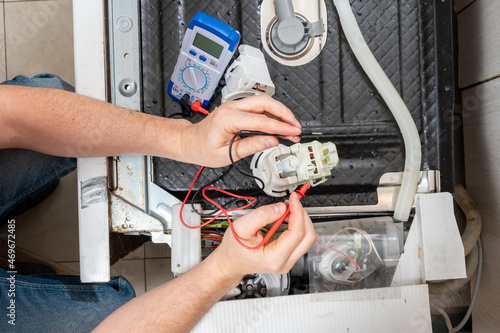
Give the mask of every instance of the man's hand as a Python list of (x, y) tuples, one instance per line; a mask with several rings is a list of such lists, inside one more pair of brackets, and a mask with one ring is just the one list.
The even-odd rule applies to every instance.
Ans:
[[(290, 210), (288, 230), (284, 231), (278, 239), (256, 250), (247, 250), (237, 243), (230, 230), (226, 231), (223, 241), (215, 251), (198, 265), (179, 277), (141, 295), (127, 303), (113, 313), (96, 328), (95, 332), (126, 331), (157, 332), (189, 332), (192, 328), (209, 309), (216, 302), (239, 283), (244, 275), (251, 273), (287, 273), (295, 263), (316, 242), (316, 235), (311, 221), (299, 201), (296, 193), (292, 193), (289, 202)], [(259, 208), (235, 221), (234, 224), (236, 231), (243, 242), (250, 246), (257, 246), (264, 239), (259, 229), (281, 217), (285, 211), (285, 203), (280, 203)]]
[[(299, 139), (292, 137), (301, 134), (301, 127), (291, 111), (281, 103), (266, 95), (261, 95), (237, 101), (226, 102), (199, 123), (185, 127), (181, 134), (181, 148), (184, 154), (182, 160), (210, 167), (221, 167), (230, 164), (228, 149), (230, 141), (235, 134), (243, 130), (258, 131), (286, 136), (295, 141)], [(255, 153), (278, 145), (278, 139), (272, 136), (255, 136), (234, 141), (233, 147), (233, 159), (237, 160)]]
[[(256, 250), (247, 250), (237, 243), (229, 228), (226, 232), (222, 242), (212, 255), (205, 260), (213, 260), (214, 263), (228, 279), (241, 279), (245, 274), (260, 273), (277, 273), (284, 274), (288, 272), (299, 258), (306, 253), (315, 242), (317, 237), (311, 221), (307, 213), (301, 204), (296, 193), (292, 193), (289, 201), (290, 211), (288, 229), (282, 233), (279, 238)], [(282, 216), (286, 209), (284, 202), (272, 205), (261, 207), (233, 222), (235, 229), (242, 242), (249, 246), (257, 246), (264, 237), (259, 229), (275, 221)]]

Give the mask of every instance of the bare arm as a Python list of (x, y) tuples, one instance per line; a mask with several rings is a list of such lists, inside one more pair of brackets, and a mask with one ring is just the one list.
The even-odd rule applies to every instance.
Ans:
[[(159, 331), (170, 332), (188, 332), (215, 303), (227, 292), (238, 284), (245, 274), (254, 273), (287, 273), (294, 264), (312, 245), (317, 238), (310, 220), (294, 192), (290, 198), (290, 209), (289, 228), (275, 241), (255, 251), (243, 249), (236, 241), (231, 232), (226, 232), (222, 243), (210, 256), (197, 266), (181, 276), (134, 299), (122, 306), (107, 318), (96, 328), (94, 332), (118, 332), (133, 331), (155, 332)], [(235, 227), (240, 237), (247, 245), (252, 246), (259, 244), (263, 237), (258, 229), (280, 217), (285, 212), (285, 205), (281, 203), (262, 207), (235, 221)]]
[[(287, 135), (299, 135), (300, 126), (290, 111), (280, 103), (268, 97), (258, 97), (224, 104), (201, 122), (193, 125), (189, 121), (181, 119), (169, 119), (132, 111), (81, 95), (54, 89), (11, 86), (0, 86), (0, 148), (24, 148), (58, 156), (87, 157), (138, 154), (165, 157), (185, 162), (217, 167), (228, 165), (227, 146), (232, 136), (240, 130), (258, 130)], [(241, 140), (235, 145), (236, 157), (241, 158), (278, 144), (277, 139), (272, 137), (254, 137)]]

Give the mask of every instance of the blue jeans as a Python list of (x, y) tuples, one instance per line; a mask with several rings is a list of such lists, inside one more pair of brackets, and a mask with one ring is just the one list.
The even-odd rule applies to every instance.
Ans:
[[(11, 274), (0, 268), (0, 332), (89, 332), (112, 312), (135, 296), (133, 288), (128, 281), (121, 277), (115, 278), (108, 283), (82, 284), (78, 277), (62, 276), (26, 276)], [(12, 209), (29, 197), (76, 168), (76, 159), (52, 156), (22, 149), (2, 149), (0, 153), (0, 221), (6, 217)], [(74, 88), (57, 76), (50, 74), (42, 74), (31, 78), (20, 76), (0, 84), (61, 89), (74, 92)]]
[(131, 284), (122, 277), (114, 278), (108, 283), (82, 284), (77, 276), (46, 276), (30, 277), (8, 273), (0, 268), (0, 332), (89, 332), (116, 309), (136, 296)]

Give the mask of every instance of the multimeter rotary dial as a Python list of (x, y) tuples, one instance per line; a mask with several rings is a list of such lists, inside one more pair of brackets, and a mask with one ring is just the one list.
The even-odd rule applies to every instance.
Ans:
[(181, 75), (183, 81), (187, 87), (196, 91), (202, 90), (207, 84), (207, 78), (204, 72), (200, 69), (194, 66), (188, 66), (182, 71)]

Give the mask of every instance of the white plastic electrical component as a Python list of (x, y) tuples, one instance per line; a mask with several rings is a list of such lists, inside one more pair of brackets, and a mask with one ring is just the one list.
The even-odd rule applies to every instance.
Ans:
[(275, 92), (275, 87), (271, 79), (265, 60), (263, 53), (257, 48), (247, 45), (240, 45), (238, 49), (240, 53), (239, 57), (233, 62), (226, 72), (225, 77), (226, 85), (222, 90), (222, 102), (240, 99), (256, 95), (265, 94), (272, 96)]
[(355, 266), (346, 258), (346, 255), (351, 255), (354, 257), (355, 253), (349, 253), (349, 251), (354, 252), (354, 248), (346, 244), (340, 244), (335, 250), (325, 251), (321, 256), (321, 261), (320, 259), (318, 270), (322, 278), (329, 282), (338, 283), (344, 283), (348, 282), (348, 280), (356, 270)]
[(326, 177), (330, 175), (330, 171), (340, 162), (335, 144), (330, 142), (324, 143), (317, 141), (313, 141), (309, 143), (299, 143), (295, 144), (290, 147), (283, 145), (269, 149), (254, 155), (251, 164), (253, 175), (261, 179), (264, 183), (264, 192), (270, 196), (277, 197), (282, 197), (295, 190), (298, 185), (310, 182), (312, 186), (316, 186), (326, 181)]
[(304, 183), (310, 180), (321, 179), (319, 182), (310, 185), (315, 186), (326, 181), (326, 177), (330, 175), (330, 170), (339, 164), (339, 158), (335, 144), (328, 142), (323, 144), (318, 141), (312, 141), (312, 142), (305, 144), (298, 143), (290, 147), (291, 153), (298, 158), (300, 162), (297, 171), (297, 175), (299, 183)]

